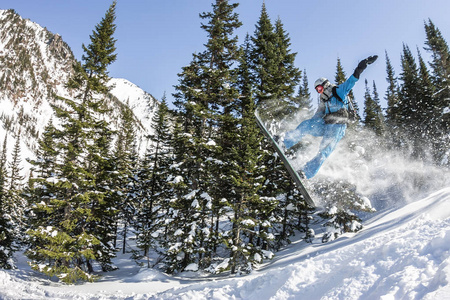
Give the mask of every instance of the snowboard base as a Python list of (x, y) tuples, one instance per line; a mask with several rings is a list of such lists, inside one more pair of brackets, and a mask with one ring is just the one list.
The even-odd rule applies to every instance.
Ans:
[(270, 133), (267, 129), (259, 116), (257, 108), (255, 111), (255, 117), (258, 125), (265, 136), (270, 142), (273, 147), (276, 151), (294, 182), (300, 192), (304, 198), (306, 202), (310, 207), (314, 208), (317, 206), (313, 200), (304, 186), (299, 175), (292, 166), (283, 151)]

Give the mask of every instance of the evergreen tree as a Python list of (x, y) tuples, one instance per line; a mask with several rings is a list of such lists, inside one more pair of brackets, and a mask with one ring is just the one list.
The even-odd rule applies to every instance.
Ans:
[(28, 236), (28, 241), (29, 248), (25, 254), (29, 257), (35, 257), (37, 253), (36, 249), (41, 247), (43, 240), (34, 235), (36, 228), (45, 228), (49, 225), (59, 223), (64, 221), (64, 208), (61, 202), (57, 200), (59, 190), (57, 186), (58, 175), (56, 173), (59, 167), (58, 158), (58, 148), (56, 140), (57, 129), (53, 126), (52, 120), (50, 120), (43, 132), (38, 142), (38, 148), (35, 154), (36, 160), (27, 160), (32, 165), (31, 169), (32, 175), (30, 175), (29, 183), (25, 190), (24, 194), (30, 208), (27, 214)]
[(395, 72), (389, 57), (387, 51), (385, 51), (386, 59), (386, 69), (387, 75), (386, 79), (388, 84), (385, 95), (385, 99), (387, 103), (386, 114), (385, 113), (387, 133), (386, 138), (389, 146), (396, 148), (401, 148), (402, 141), (403, 137), (402, 131), (400, 129), (400, 116), (401, 112), (400, 99), (399, 93), (400, 89), (397, 78), (395, 75)]
[(419, 68), (417, 65), (408, 47), (404, 45), (402, 60), (402, 66), (403, 72), (400, 77), (402, 81), (400, 99), (399, 103), (401, 107), (399, 111), (399, 123), (404, 132), (409, 136), (409, 141), (404, 141), (404, 145), (409, 145), (411, 149), (411, 153), (413, 157), (423, 159), (426, 157), (428, 144), (434, 140), (431, 133), (433, 132), (434, 110), (435, 105), (433, 97), (434, 93), (434, 88), (431, 83), (430, 76), (419, 51), (418, 53), (419, 59)]
[(415, 146), (419, 140), (420, 136), (420, 132), (418, 131), (419, 121), (418, 105), (421, 100), (419, 97), (421, 88), (419, 82), (419, 77), (417, 65), (411, 52), (408, 46), (404, 43), (403, 48), (403, 53), (401, 57), (402, 67), (402, 73), (399, 75), (402, 82), (400, 89), (401, 93), (399, 94), (400, 98), (398, 103), (400, 107), (398, 117), (399, 117), (398, 121), (401, 129), (407, 135), (402, 139), (403, 147), (409, 145), (411, 153), (415, 157), (419, 157), (419, 149)]
[[(122, 253), (125, 254), (128, 234), (130, 227), (133, 223), (137, 211), (139, 188), (139, 182), (135, 175), (137, 173), (138, 155), (136, 147), (136, 134), (133, 121), (133, 113), (128, 106), (123, 106), (121, 110), (121, 123), (119, 128), (114, 151), (112, 155), (113, 169), (114, 170), (110, 176), (114, 190), (111, 196), (114, 197), (113, 203), (118, 203), (119, 212), (117, 218), (117, 227), (121, 226), (122, 232)], [(116, 242), (114, 242), (114, 249), (116, 246)]]
[(236, 110), (242, 110), (239, 115), (242, 116), (243, 112), (243, 107), (250, 105), (250, 102), (253, 102), (254, 83), (255, 79), (251, 70), (251, 51), (252, 47), (251, 42), (251, 38), (249, 34), (247, 34), (243, 44), (241, 47), (241, 54), (239, 62), (237, 84), (240, 93), (239, 97), (240, 101), (238, 101), (236, 106)]
[(285, 30), (280, 18), (278, 18), (275, 23), (274, 31), (276, 38), (275, 48), (277, 52), (276, 58), (278, 67), (273, 75), (275, 75), (274, 83), (278, 91), (274, 93), (275, 99), (289, 99), (293, 96), (296, 86), (299, 84), (301, 76), (301, 72), (294, 64), (297, 53), (292, 53), (290, 48), (291, 44), (289, 34)]
[(312, 113), (313, 109), (312, 99), (311, 94), (309, 91), (308, 84), (308, 78), (306, 72), (306, 68), (304, 71), (303, 69), (302, 81), (299, 87), (298, 94), (298, 95), (295, 100), (297, 103), (298, 108), (301, 110), (305, 110), (309, 113)]
[[(275, 123), (288, 116), (295, 117), (294, 112), (298, 110), (298, 100), (293, 97), (293, 93), (301, 78), (301, 71), (293, 65), (296, 53), (290, 53), (290, 38), (284, 30), (281, 20), (277, 19), (273, 27), (263, 3), (260, 17), (256, 25), (256, 29), (252, 41), (253, 46), (250, 52), (250, 66), (254, 80), (255, 101), (261, 108), (260, 112), (264, 119), (271, 119)], [(258, 236), (255, 244), (266, 250), (270, 247), (278, 248), (282, 243), (286, 242), (292, 232), (291, 228), (298, 224), (297, 219), (294, 226), (291, 221), (296, 217), (306, 212), (302, 208), (298, 211), (292, 210), (292, 206), (299, 207), (298, 203), (304, 204), (300, 195), (298, 195), (289, 175), (279, 159), (274, 153), (272, 146), (266, 141), (263, 148), (266, 152), (264, 161), (265, 169), (263, 175), (266, 180), (265, 188), (261, 192), (261, 208), (257, 210), (257, 218), (268, 222), (272, 225), (267, 228), (261, 225), (258, 229)], [(302, 101), (309, 101), (306, 75), (301, 97), (307, 95)], [(275, 234), (278, 238), (272, 242), (264, 237)], [(274, 199), (284, 199), (275, 206)]]
[(7, 188), (6, 190), (7, 184), (7, 135), (5, 135), (5, 138), (3, 143), (2, 150), (0, 156), (0, 198), (1, 202), (6, 201), (6, 194)]
[(167, 204), (172, 198), (171, 188), (168, 182), (170, 175), (170, 170), (172, 163), (172, 152), (171, 148), (172, 142), (170, 113), (164, 96), (161, 102), (156, 113), (153, 118), (152, 127), (154, 133), (150, 138), (153, 144), (147, 151), (138, 171), (137, 176), (139, 183), (139, 208), (137, 213), (135, 226), (137, 239), (137, 246), (143, 250), (143, 257), (147, 257), (147, 265), (149, 268), (149, 253), (150, 249), (158, 249), (159, 245), (164, 243), (164, 223), (166, 214), (169, 209)]
[(15, 234), (12, 219), (9, 212), (7, 210), (7, 199), (6, 186), (7, 185), (6, 170), (7, 160), (6, 155), (7, 137), (5, 134), (5, 139), (4, 141), (0, 158), (0, 269), (10, 269), (14, 268), (13, 253), (18, 249), (14, 246)]
[(53, 107), (61, 125), (52, 135), (57, 146), (55, 150), (59, 156), (52, 180), (54, 184), (48, 201), (35, 203), (34, 214), (46, 216), (37, 221), (28, 232), (31, 238), (30, 248), (27, 254), (32, 260), (30, 264), (33, 268), (51, 276), (58, 276), (62, 281), (70, 283), (80, 280), (94, 280), (92, 260), (98, 261), (104, 270), (111, 269), (110, 260), (114, 255), (113, 243), (117, 209), (117, 203), (114, 203), (109, 180), (112, 168), (109, 150), (112, 132), (105, 120), (105, 100), (109, 90), (107, 68), (116, 58), (113, 38), (116, 2), (114, 1), (90, 38), (92, 44), (82, 47), (85, 53), (82, 58), (83, 63), (75, 63), (73, 76), (69, 80), (67, 86), (75, 95), (73, 100), (59, 97), (63, 105)]
[(376, 133), (378, 136), (382, 135), (384, 128), (383, 116), (381, 111), (381, 107), (379, 103), (379, 98), (376, 87), (375, 82), (373, 84), (373, 97), (370, 93), (370, 89), (369, 89), (367, 80), (365, 80), (365, 94), (364, 99), (365, 97), (364, 122), (364, 126), (369, 129)]
[(251, 53), (251, 67), (255, 75), (255, 94), (256, 92), (255, 100), (258, 105), (268, 99), (277, 99), (275, 92), (274, 74), (277, 69), (277, 58), (276, 41), (277, 37), (274, 32), (274, 28), (271, 22), (266, 9), (265, 3), (263, 1), (260, 17), (256, 25), (256, 28), (254, 34), (251, 39), (253, 45)]
[(436, 162), (442, 165), (450, 165), (450, 151), (447, 146), (450, 142), (450, 138), (448, 134), (450, 130), (450, 102), (450, 54), (449, 47), (439, 30), (429, 18), (428, 23), (425, 22), (426, 40), (426, 48), (431, 54), (432, 61), (430, 63), (432, 71), (432, 81), (436, 90), (433, 103), (435, 117), (433, 118), (434, 136), (433, 142), (434, 146), (434, 153)]
[[(90, 233), (97, 237), (101, 243), (97, 246), (94, 246), (96, 258), (105, 272), (117, 268), (111, 264), (111, 260), (115, 255), (114, 241), (115, 237), (113, 233), (115, 229), (118, 210), (117, 200), (111, 180), (111, 175), (114, 169), (110, 150), (113, 132), (110, 128), (106, 118), (108, 110), (106, 100), (112, 87), (108, 86), (109, 79), (108, 66), (117, 59), (114, 34), (116, 29), (115, 21), (116, 17), (115, 13), (116, 1), (114, 0), (100, 22), (95, 28), (90, 38), (90, 44), (83, 47), (84, 52), (82, 70), (79, 74), (84, 74), (88, 76), (84, 82), (69, 82), (73, 89), (80, 91), (84, 93), (82, 101), (86, 103), (93, 121), (89, 126), (88, 147), (88, 155), (84, 164), (92, 173), (93, 179), (90, 194), (93, 218), (88, 223), (87, 227)], [(96, 95), (88, 96), (92, 92)]]
[[(214, 159), (206, 161), (206, 166), (211, 172), (210, 180), (211, 188), (205, 193), (200, 194), (201, 200), (201, 215), (207, 215), (210, 210), (211, 218), (201, 220), (201, 228), (205, 228), (200, 235), (206, 240), (200, 244), (205, 250), (202, 265), (209, 265), (217, 250), (218, 245), (223, 242), (222, 231), (219, 225), (219, 221), (224, 212), (225, 205), (223, 199), (233, 198), (233, 187), (228, 179), (229, 172), (234, 168), (231, 154), (231, 150), (234, 144), (236, 131), (237, 121), (234, 111), (239, 92), (236, 86), (237, 78), (236, 65), (240, 58), (241, 53), (237, 44), (238, 39), (233, 32), (242, 25), (234, 11), (238, 7), (238, 3), (230, 4), (226, 1), (217, 0), (213, 8), (213, 12), (200, 14), (202, 19), (209, 20), (207, 25), (201, 27), (208, 33), (209, 39), (206, 45), (206, 49), (200, 56), (201, 61), (204, 61), (205, 66), (212, 65), (212, 70), (208, 67), (207, 77), (213, 79), (208, 81), (208, 85), (213, 92), (212, 97), (207, 102), (211, 104), (212, 112), (212, 122), (217, 124), (217, 129), (211, 127), (208, 131), (212, 133), (212, 141), (208, 141), (208, 147)], [(220, 100), (217, 107), (214, 103), (215, 99)]]
[(346, 80), (347, 79), (344, 71), (343, 68), (340, 58), (338, 56), (337, 61), (336, 71), (335, 78), (335, 83), (338, 85), (344, 83)]
[(192, 150), (191, 144), (192, 140), (192, 135), (184, 131), (184, 125), (181, 117), (175, 121), (172, 144), (174, 151), (174, 163), (170, 169), (171, 173), (168, 182), (174, 195), (170, 202), (163, 205), (167, 208), (163, 239), (160, 242), (162, 247), (165, 251), (164, 255), (164, 267), (167, 273), (175, 273), (183, 271), (189, 264), (198, 262), (192, 256), (194, 239), (188, 235), (190, 231), (189, 224), (193, 223), (198, 217), (198, 213), (192, 204), (196, 204), (189, 198), (192, 183), (190, 179), (193, 161), (191, 156)]
[(375, 131), (376, 127), (375, 122), (376, 124), (376, 119), (375, 104), (373, 99), (372, 99), (368, 85), (367, 78), (365, 81), (365, 92), (364, 99), (365, 97), (364, 108), (365, 106), (364, 113), (364, 125), (365, 127)]
[(263, 3), (260, 17), (258, 21), (252, 42), (253, 46), (250, 54), (251, 60), (251, 67), (255, 80), (255, 100), (258, 105), (264, 104), (278, 119), (284, 116), (292, 114), (296, 109), (295, 100), (293, 96), (296, 87), (300, 81), (301, 75), (301, 71), (293, 65), (297, 53), (291, 53), (290, 46), (290, 37), (286, 32), (280, 19), (278, 18), (274, 26), (271, 22), (266, 9), (265, 3)]
[[(387, 51), (385, 51), (386, 61), (386, 66), (387, 78), (386, 78), (388, 85), (385, 95), (385, 98), (387, 102), (386, 119), (390, 129), (397, 128), (399, 115), (399, 100), (398, 89), (399, 91), (396, 75), (395, 77), (395, 72), (389, 57)], [(395, 130), (391, 130), (392, 135)]]
[(429, 150), (439, 149), (441, 141), (436, 133), (439, 132), (439, 125), (440, 121), (435, 118), (439, 115), (437, 108), (436, 110), (435, 86), (433, 85), (431, 76), (419, 50), (417, 48), (418, 53), (419, 67), (419, 84), (420, 88), (418, 92), (419, 103), (417, 104), (418, 110), (417, 117), (419, 117), (417, 130), (420, 136), (415, 145), (419, 150), (422, 159), (425, 159), (428, 155)]
[(260, 147), (262, 139), (259, 129), (254, 121), (255, 106), (252, 96), (252, 79), (249, 66), (250, 58), (250, 40), (248, 35), (242, 48), (242, 54), (238, 70), (239, 77), (238, 86), (241, 96), (237, 102), (235, 114), (239, 116), (238, 129), (234, 131), (234, 140), (230, 160), (232, 164), (228, 171), (227, 175), (230, 181), (229, 185), (233, 188), (233, 192), (227, 199), (227, 205), (232, 211), (231, 221), (232, 225), (230, 232), (225, 232), (224, 236), (230, 237), (224, 242), (230, 251), (229, 267), (232, 273), (241, 272), (248, 272), (252, 270), (254, 264), (260, 263), (264, 256), (261, 247), (255, 243), (256, 239), (261, 239), (267, 242), (273, 238), (264, 230), (258, 230), (258, 228), (268, 228), (272, 226), (266, 218), (259, 218), (255, 212), (259, 210), (269, 214), (272, 209), (270, 202), (260, 196), (260, 191), (263, 187), (264, 180), (262, 163), (265, 156)]
[(22, 192), (24, 176), (20, 174), (22, 170), (21, 163), (20, 133), (20, 129), (15, 136), (15, 142), (12, 154), (12, 159), (8, 165), (9, 172), (6, 176), (8, 181), (6, 195), (5, 207), (4, 208), (7, 213), (12, 219), (17, 236), (20, 237), (21, 235), (21, 231), (23, 228), (23, 212), (25, 208), (25, 202), (22, 196), (21, 197)]
[(376, 132), (378, 136), (382, 136), (384, 134), (386, 126), (385, 125), (385, 118), (380, 104), (380, 100), (377, 88), (374, 80), (373, 82), (373, 98), (375, 105), (375, 110), (377, 119), (376, 128)]
[[(252, 101), (243, 108), (241, 122), (241, 130), (236, 136), (235, 144), (232, 149), (234, 168), (230, 169), (230, 180), (232, 181), (234, 192), (234, 197), (228, 199), (228, 206), (231, 207), (234, 215), (231, 219), (233, 226), (231, 233), (230, 239), (227, 243), (227, 247), (231, 250), (230, 257), (231, 272), (234, 273), (239, 271), (246, 272), (250, 271), (252, 264), (261, 262), (259, 257), (263, 257), (261, 249), (249, 243), (249, 239), (256, 227), (261, 226), (264, 220), (258, 219), (252, 214), (257, 208), (264, 209), (261, 204), (262, 200), (258, 195), (258, 191), (263, 187), (262, 176), (256, 176), (261, 173), (260, 170), (261, 157), (259, 147), (261, 140), (258, 128), (255, 125), (253, 118), (254, 107)], [(266, 222), (266, 227), (270, 225)]]
[[(177, 114), (182, 118), (184, 134), (175, 136), (176, 142), (185, 151), (181, 154), (177, 149), (175, 159), (180, 168), (178, 174), (174, 173), (174, 178), (182, 178), (182, 183), (176, 185), (177, 201), (172, 204), (178, 218), (173, 220), (175, 230), (172, 241), (168, 241), (169, 249), (166, 266), (170, 272), (180, 271), (193, 262), (203, 268), (209, 266), (221, 239), (219, 220), (222, 215), (223, 200), (231, 190), (225, 188), (228, 184), (224, 176), (230, 167), (228, 158), (233, 141), (231, 133), (236, 123), (233, 113), (234, 101), (239, 95), (235, 85), (237, 75), (233, 67), (240, 55), (237, 45), (237, 37), (233, 36), (233, 31), (241, 25), (234, 10), (239, 4), (231, 4), (223, 0), (217, 0), (211, 13), (202, 13), (199, 17), (209, 21), (201, 26), (207, 33), (209, 38), (205, 46), (205, 51), (194, 55), (193, 62), (180, 73), (180, 84), (176, 86), (175, 103), (178, 109)], [(173, 247), (175, 243), (182, 247)]]

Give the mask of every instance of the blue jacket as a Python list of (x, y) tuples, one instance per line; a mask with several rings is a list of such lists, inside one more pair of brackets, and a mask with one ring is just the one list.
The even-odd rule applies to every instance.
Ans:
[(344, 102), (341, 101), (334, 96), (331, 97), (327, 102), (321, 101), (320, 102), (318, 109), (313, 118), (323, 118), (326, 114), (334, 113), (343, 108), (348, 109), (348, 101), (347, 96), (350, 91), (358, 80), (354, 75), (351, 75), (345, 82), (337, 86), (336, 92), (341, 98)]

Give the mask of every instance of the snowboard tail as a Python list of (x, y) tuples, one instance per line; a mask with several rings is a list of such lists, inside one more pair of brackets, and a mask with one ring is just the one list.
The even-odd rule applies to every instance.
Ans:
[(273, 147), (276, 151), (282, 161), (284, 165), (297, 187), (299, 191), (302, 195), (307, 203), (310, 207), (315, 208), (316, 205), (306, 189), (303, 184), (299, 175), (292, 166), (283, 151), (270, 133), (267, 129), (259, 116), (257, 109), (255, 112), (255, 117), (258, 125), (265, 136), (270, 142)]

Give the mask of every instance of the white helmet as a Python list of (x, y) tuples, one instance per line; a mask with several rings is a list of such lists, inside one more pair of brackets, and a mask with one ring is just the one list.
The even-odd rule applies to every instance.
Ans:
[(327, 79), (323, 77), (322, 77), (318, 79), (317, 79), (314, 84), (314, 88), (317, 88), (317, 86), (322, 85), (324, 88), (326, 84), (329, 83), (328, 79)]

